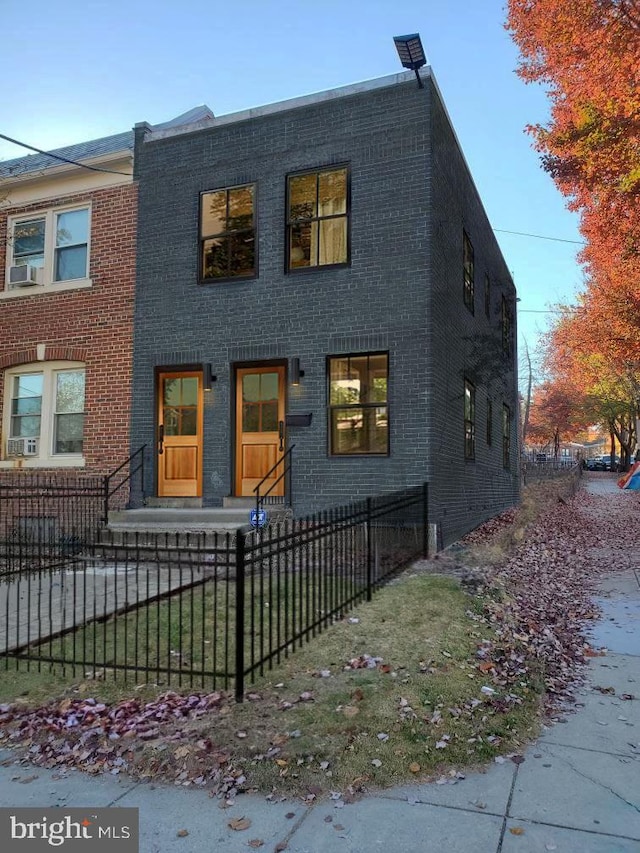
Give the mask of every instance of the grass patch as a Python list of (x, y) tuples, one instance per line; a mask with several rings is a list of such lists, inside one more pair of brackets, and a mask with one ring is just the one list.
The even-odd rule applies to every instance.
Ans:
[[(499, 687), (477, 670), (476, 647), (490, 629), (473, 617), (479, 605), (452, 580), (434, 575), (404, 575), (351, 612), (358, 622), (343, 619), (291, 655), (271, 671), (258, 677), (248, 700), (238, 706), (231, 702), (221, 712), (189, 723), (189, 744), (205, 737), (230, 753), (230, 762), (247, 777), (247, 785), (263, 790), (276, 789), (299, 793), (311, 790), (343, 790), (351, 786), (385, 786), (483, 763), (499, 752), (516, 750), (536, 733), (538, 697), (534, 683)], [(108, 702), (133, 695), (131, 685), (57, 678), (47, 671), (24, 673), (20, 668), (3, 672), (0, 696), (4, 702), (16, 697), (35, 705), (44, 697), (89, 695)], [(173, 778), (189, 761), (206, 765), (206, 758), (193, 751), (176, 759), (174, 746), (157, 751), (160, 744), (145, 745), (136, 758), (138, 769)], [(383, 659), (376, 667), (345, 669), (350, 660), (366, 656)], [(497, 690), (491, 698), (480, 691), (489, 683)], [(151, 687), (142, 695), (151, 695), (159, 688)]]

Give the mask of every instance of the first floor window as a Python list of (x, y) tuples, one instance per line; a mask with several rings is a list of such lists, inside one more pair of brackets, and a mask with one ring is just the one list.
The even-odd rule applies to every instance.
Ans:
[(31, 284), (45, 285), (88, 278), (89, 272), (89, 207), (45, 211), (38, 215), (13, 220), (10, 234), (10, 239), (8, 287), (15, 288)]
[(80, 365), (70, 366), (66, 363), (52, 363), (6, 373), (5, 386), (8, 393), (5, 401), (7, 446), (7, 455), (29, 455), (44, 458), (66, 455), (81, 455), (83, 450), (85, 390), (85, 369)]
[(491, 446), (492, 442), (493, 411), (492, 402), (489, 398), (487, 401), (487, 411), (486, 434), (486, 441), (488, 446)]
[(503, 444), (503, 465), (505, 469), (510, 469), (511, 442), (511, 412), (509, 407), (505, 404), (503, 406), (502, 432)]
[(329, 387), (329, 430), (331, 455), (356, 455), (360, 454), (389, 455), (388, 370), (388, 354), (384, 353), (332, 356), (328, 359)]
[(465, 459), (475, 459), (475, 388), (471, 382), (465, 379), (464, 388), (464, 437)]

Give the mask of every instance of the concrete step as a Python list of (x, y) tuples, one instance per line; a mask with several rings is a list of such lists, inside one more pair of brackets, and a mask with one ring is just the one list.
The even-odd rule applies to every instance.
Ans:
[(114, 511), (109, 514), (108, 527), (113, 530), (168, 530), (200, 531), (233, 529), (249, 523), (249, 510), (242, 508), (227, 508), (223, 507), (207, 508), (192, 508), (145, 507), (137, 509)]
[(202, 508), (202, 497), (147, 497), (145, 500), (145, 506), (149, 508), (156, 508), (193, 509)]

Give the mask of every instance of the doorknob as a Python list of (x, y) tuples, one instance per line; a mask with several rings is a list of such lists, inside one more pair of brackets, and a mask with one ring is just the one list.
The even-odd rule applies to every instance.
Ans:
[(163, 454), (164, 430), (164, 424), (160, 424), (158, 430), (158, 456)]
[(284, 449), (284, 432), (285, 422), (282, 420), (280, 420), (278, 425), (279, 443), (280, 441), (279, 450), (281, 453)]

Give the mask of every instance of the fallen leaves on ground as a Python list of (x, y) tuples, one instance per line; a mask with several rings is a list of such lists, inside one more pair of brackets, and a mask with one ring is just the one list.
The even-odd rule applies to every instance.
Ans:
[[(623, 492), (597, 496), (583, 491), (561, 503), (556, 501), (528, 526), (519, 542), (500, 563), (470, 569), (476, 578), (474, 606), (466, 612), (476, 641), (474, 657), (460, 665), (469, 669), (471, 690), (468, 699), (450, 707), (445, 704), (424, 710), (397, 693), (395, 721), (390, 720), (388, 731), (369, 730), (376, 747), (397, 738), (392, 723), (429, 729), (428, 743), (445, 761), (457, 743), (454, 725), (458, 718), (485, 720), (513, 710), (529, 692), (544, 688), (544, 709), (554, 718), (573, 700), (572, 690), (589, 658), (606, 656), (606, 650), (592, 648), (584, 636), (587, 623), (598, 615), (590, 597), (600, 575), (628, 567), (632, 545), (618, 534), (629, 529), (637, 504), (636, 495)], [(183, 695), (170, 691), (147, 703), (135, 698), (109, 705), (92, 698), (66, 698), (35, 709), (20, 703), (0, 704), (0, 744), (22, 746), (24, 762), (65, 770), (74, 766), (91, 773), (130, 774), (146, 779), (164, 779), (180, 786), (201, 786), (228, 802), (247, 787), (251, 764), (233, 755), (255, 735), (245, 722), (237, 724), (224, 744), (215, 742), (215, 718), (228, 711), (232, 700), (220, 692)], [(362, 653), (332, 667), (311, 670), (312, 686), (319, 688), (319, 679), (337, 678), (341, 671), (365, 670), (353, 676), (379, 676), (389, 683), (407, 661), (394, 661), (393, 667), (374, 654)], [(299, 729), (279, 734), (273, 720), (268, 747), (252, 753), (251, 763), (271, 762), (283, 777), (297, 762), (284, 752), (290, 739), (300, 737)], [(465, 537), (458, 560), (473, 561), (473, 547), (505, 532), (517, 516), (510, 510)], [(459, 665), (448, 650), (418, 649), (414, 666), (418, 678), (426, 678)], [(274, 719), (287, 719), (301, 708), (314, 706), (314, 691), (297, 689), (288, 699), (272, 699)], [(354, 731), (368, 709), (364, 691), (359, 687), (348, 692), (346, 703), (336, 708)], [(500, 747), (501, 736), (481, 730), (465, 741), (471, 747), (482, 741), (494, 749)], [(303, 802), (311, 803), (323, 792), (323, 785), (308, 787)], [(453, 784), (464, 775), (454, 773), (437, 779), (436, 784)], [(341, 809), (351, 796), (348, 789), (339, 793), (334, 805)], [(420, 762), (408, 760), (404, 766), (411, 773), (421, 772)], [(261, 693), (251, 692), (247, 698), (253, 703), (269, 702)], [(323, 770), (318, 755), (304, 758), (303, 762)], [(371, 766), (385, 768), (373, 751)], [(607, 685), (595, 687), (600, 693), (614, 695)], [(635, 700), (635, 694), (621, 693), (619, 700)], [(447, 556), (429, 562), (446, 566)], [(518, 764), (523, 757), (515, 753), (510, 759)]]

